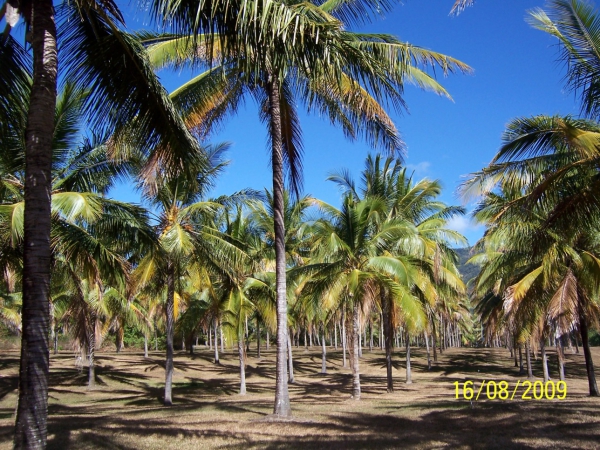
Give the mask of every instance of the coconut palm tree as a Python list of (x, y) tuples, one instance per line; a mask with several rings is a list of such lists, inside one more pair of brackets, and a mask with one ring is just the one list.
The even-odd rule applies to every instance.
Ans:
[[(518, 177), (507, 177), (497, 192), (488, 192), (477, 211), (478, 218), (488, 221), (489, 227), (481, 245), (486, 247), (487, 255), (475, 285), (479, 295), (490, 297), (490, 291), (503, 299), (491, 316), (497, 325), (502, 314), (516, 339), (525, 343), (529, 353), (530, 339), (545, 341), (549, 333), (548, 325), (552, 323), (558, 337), (571, 332), (575, 327), (581, 331), (583, 345), (588, 345), (587, 330), (590, 322), (598, 321), (598, 305), (594, 301), (597, 283), (598, 248), (595, 236), (598, 225), (597, 218), (592, 229), (585, 229), (575, 221), (568, 226), (566, 221), (556, 221), (549, 218), (557, 210), (552, 196), (546, 196), (543, 202), (534, 203), (529, 210), (522, 208), (522, 198), (538, 188), (539, 184), (545, 182), (543, 173), (555, 173), (565, 161), (557, 150), (556, 158), (541, 157), (524, 160)], [(570, 181), (570, 189), (566, 190), (564, 184), (558, 194), (564, 199), (578, 190), (596, 174), (582, 167)], [(590, 395), (598, 395), (591, 354), (584, 349), (590, 391)], [(544, 376), (548, 379), (547, 369), (544, 364)], [(547, 160), (541, 164), (534, 159)], [(475, 177), (482, 178), (481, 172)]]
[[(437, 301), (437, 287), (445, 286), (449, 291), (463, 292), (464, 288), (452, 259), (453, 254), (449, 247), (450, 243), (464, 243), (464, 236), (445, 228), (446, 221), (455, 214), (464, 214), (463, 208), (449, 207), (435, 198), (441, 194), (441, 186), (439, 182), (426, 179), (415, 182), (402, 166), (400, 160), (389, 157), (383, 159), (381, 155), (369, 155), (366, 160), (364, 169), (361, 176), (362, 183), (359, 188), (347, 171), (332, 174), (328, 178), (342, 188), (346, 194), (357, 200), (371, 198), (380, 200), (383, 205), (381, 216), (374, 225), (376, 230), (388, 223), (398, 223), (402, 221), (411, 231), (398, 240), (392, 248), (385, 249), (383, 253), (393, 256), (406, 265), (420, 272), (420, 277), (430, 277), (430, 282), (415, 284), (415, 280), (404, 280), (408, 286), (414, 286), (413, 294), (420, 298), (425, 309)], [(421, 330), (426, 324), (421, 314), (411, 315), (410, 310), (415, 311), (412, 305), (408, 305), (410, 309), (403, 312), (397, 303), (402, 298), (394, 297), (389, 290), (381, 287), (379, 301), (384, 320), (387, 378), (387, 391), (393, 393), (392, 366), (393, 334), (402, 321), (405, 329)], [(407, 351), (407, 367), (410, 357)]]
[(144, 178), (140, 178), (139, 183), (145, 197), (159, 213), (156, 234), (158, 241), (158, 247), (148, 254), (139, 262), (134, 275), (137, 281), (138, 288), (143, 288), (157, 278), (161, 280), (166, 279), (166, 340), (167, 348), (165, 376), (165, 390), (164, 405), (172, 406), (173, 344), (175, 317), (175, 298), (181, 296), (182, 278), (195, 272), (202, 272), (204, 266), (231, 273), (242, 263), (246, 255), (227, 240), (226, 236), (218, 228), (215, 222), (215, 214), (223, 206), (220, 202), (204, 200), (215, 179), (227, 164), (222, 155), (228, 146), (224, 144), (206, 148), (203, 152), (208, 155), (208, 169), (203, 166), (196, 167), (196, 178), (192, 181), (183, 176), (172, 176), (171, 172), (156, 164), (152, 168), (152, 173), (146, 171)]
[[(97, 292), (97, 288), (102, 281), (124, 289), (129, 265), (126, 258), (150, 243), (152, 235), (144, 212), (141, 208), (108, 199), (104, 196), (117, 179), (127, 173), (131, 166), (130, 162), (117, 162), (109, 158), (105, 139), (98, 135), (86, 139), (78, 146), (81, 114), (88, 94), (67, 83), (57, 102), (53, 141), (52, 178), (52, 247), (53, 271), (62, 281), (58, 286), (60, 296), (66, 293), (63, 283), (72, 286), (69, 298), (74, 300), (81, 299), (80, 305), (86, 304), (87, 293)], [(2, 251), (3, 255), (11, 254), (21, 259), (24, 234), (24, 216), (23, 191), (25, 171), (23, 166), (25, 149), (22, 141), (15, 138), (6, 150), (14, 158), (11, 162), (5, 158), (2, 163), (2, 185), (7, 187), (0, 210), (3, 234)], [(93, 371), (93, 341), (89, 340), (90, 330), (84, 325), (89, 322), (89, 309), (83, 313), (88, 319), (82, 321), (80, 336), (86, 336), (80, 342), (83, 348), (90, 348), (90, 371)], [(22, 131), (15, 127), (13, 131), (15, 136), (21, 135)], [(108, 239), (117, 234), (121, 240)]]
[(260, 107), (262, 120), (267, 124), (271, 148), (275, 210), (277, 294), (278, 304), (278, 336), (277, 377), (274, 413), (283, 416), (291, 415), (285, 372), (285, 347), (287, 328), (284, 227), (283, 220), (284, 164), (288, 167), (293, 190), (299, 192), (301, 167), (301, 136), (296, 102), (305, 102), (309, 109), (323, 112), (351, 138), (363, 133), (369, 142), (393, 152), (401, 149), (402, 145), (393, 123), (380, 104), (388, 103), (395, 107), (402, 107), (403, 86), (408, 81), (446, 95), (445, 90), (417, 66), (438, 66), (444, 71), (467, 71), (468, 67), (454, 59), (400, 42), (392, 36), (354, 33), (344, 30), (349, 23), (369, 20), (375, 8), (367, 2), (348, 2), (344, 1), (308, 3), (301, 9), (293, 2), (279, 1), (274, 9), (258, 3), (232, 2), (209, 6), (205, 1), (193, 6), (165, 0), (154, 11), (156, 15), (190, 37), (169, 37), (158, 44), (155, 36), (148, 39), (159, 65), (172, 64), (179, 65), (190, 58), (195, 66), (204, 57), (212, 69), (187, 83), (174, 93), (178, 104), (188, 110), (187, 121), (202, 131), (206, 125), (221, 119), (224, 112), (234, 111), (246, 92), (255, 98)]
[(377, 220), (384, 213), (384, 203), (378, 198), (367, 198), (358, 202), (350, 195), (346, 195), (341, 211), (321, 201), (320, 205), (325, 215), (325, 219), (317, 221), (312, 228), (313, 238), (313, 257), (307, 266), (298, 268), (293, 271), (294, 275), (310, 275), (310, 280), (305, 283), (302, 294), (318, 304), (317, 308), (328, 310), (344, 308), (350, 312), (347, 317), (351, 341), (351, 365), (353, 377), (353, 399), (360, 400), (359, 341), (360, 320), (375, 302), (381, 289), (386, 289), (396, 297), (406, 311), (414, 317), (422, 315), (421, 306), (411, 291), (416, 279), (422, 281), (415, 266), (407, 266), (384, 249), (393, 247), (393, 243), (410, 233), (410, 229), (404, 221), (386, 222), (380, 227), (375, 226)]
[[(52, 0), (7, 2), (1, 8), (1, 18), (6, 18), (6, 28), (0, 50), (4, 54), (6, 50), (6, 34), (17, 22), (19, 15), (24, 18), (33, 56), (30, 95), (19, 100), (27, 106), (27, 126), (23, 139), (26, 145), (25, 208), (25, 233), (23, 280), (23, 340), (15, 439), (15, 448), (44, 448), (47, 440), (47, 383), (49, 367), (48, 339), (49, 319), (51, 196), (52, 143), (54, 134), (58, 71), (58, 58), (62, 58), (61, 67), (68, 69), (62, 76), (74, 79), (92, 91), (86, 110), (98, 126), (118, 130), (127, 128), (127, 124), (136, 123), (128, 129), (137, 131), (133, 143), (157, 156), (168, 155), (180, 154), (185, 161), (186, 149), (197, 148), (197, 144), (176, 114), (164, 90), (148, 66), (141, 46), (121, 33), (123, 18), (114, 1), (62, 2), (56, 6)], [(164, 161), (173, 168), (178, 167), (178, 163), (172, 158)], [(3, 71), (14, 74), (14, 70), (3, 67)]]

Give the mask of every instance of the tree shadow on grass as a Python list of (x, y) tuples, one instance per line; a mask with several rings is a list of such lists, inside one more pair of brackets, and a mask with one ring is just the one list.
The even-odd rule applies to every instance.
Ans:
[[(437, 402), (399, 407), (398, 412), (411, 406), (430, 411), (416, 418), (399, 416), (389, 405), (382, 414), (351, 411), (328, 415), (317, 421), (313, 418), (281, 423), (270, 423), (255, 419), (247, 421), (239, 432), (207, 417), (199, 426), (191, 427), (187, 424), (175, 426), (163, 418), (136, 418), (135, 413), (126, 411), (122, 415), (86, 416), (65, 406), (52, 412), (49, 424), (50, 439), (47, 449), (116, 448), (128, 450), (137, 447), (127, 444), (143, 438), (155, 438), (167, 443), (172, 438), (183, 438), (189, 442), (197, 442), (199, 447), (206, 444), (206, 439), (228, 442), (219, 448), (280, 449), (304, 449), (311, 448), (343, 449), (438, 448), (504, 449), (521, 448), (595, 448), (600, 438), (600, 428), (576, 422), (578, 414), (594, 415), (598, 407), (595, 403), (583, 404), (574, 411), (573, 404), (555, 403), (550, 407), (542, 402), (533, 404), (488, 402), (475, 407), (449, 408)], [(224, 403), (194, 402), (193, 408), (188, 405), (179, 405), (168, 410), (174, 414), (193, 414), (194, 410), (213, 408), (232, 416), (225, 421), (235, 421), (238, 414), (257, 413), (254, 409), (238, 404)]]

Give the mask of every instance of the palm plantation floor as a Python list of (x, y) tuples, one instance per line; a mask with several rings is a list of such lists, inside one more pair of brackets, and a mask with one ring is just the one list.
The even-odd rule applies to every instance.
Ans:
[[(213, 365), (211, 351), (199, 346), (194, 357), (182, 352), (175, 356), (174, 407), (162, 407), (164, 368), (162, 352), (154, 352), (147, 360), (139, 353), (98, 353), (97, 386), (92, 392), (86, 389), (87, 373), (76, 368), (74, 355), (66, 351), (51, 357), (48, 448), (53, 449), (165, 449), (230, 448), (305, 449), (466, 448), (600, 448), (600, 400), (588, 397), (583, 355), (567, 353), (567, 376), (568, 394), (566, 400), (481, 400), (473, 403), (455, 399), (454, 381), (474, 380), (477, 387), (481, 380), (508, 381), (512, 387), (521, 379), (506, 349), (448, 349), (431, 370), (427, 371), (424, 349), (413, 349), (413, 385), (404, 385), (404, 353), (395, 353), (395, 393), (386, 394), (384, 355), (382, 351), (365, 352), (361, 362), (362, 399), (358, 402), (350, 399), (351, 373), (341, 365), (341, 351), (328, 350), (328, 375), (320, 374), (321, 363), (319, 347), (294, 349), (296, 383), (290, 386), (294, 419), (277, 423), (268, 415), (272, 412), (274, 384), (274, 351), (264, 352), (260, 360), (255, 357), (255, 349), (251, 350), (247, 372), (248, 396), (238, 396), (238, 353), (231, 349), (221, 355), (221, 365)], [(0, 356), (0, 449), (11, 448), (17, 392), (18, 351), (4, 351)], [(534, 374), (541, 374), (540, 358), (534, 362)], [(600, 348), (593, 348), (595, 362), (600, 365)], [(551, 363), (551, 375), (556, 375), (556, 367)], [(555, 362), (555, 354), (550, 351), (551, 362)]]

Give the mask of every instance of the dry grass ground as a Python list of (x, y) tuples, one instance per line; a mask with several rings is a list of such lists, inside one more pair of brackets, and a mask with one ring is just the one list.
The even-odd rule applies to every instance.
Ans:
[[(174, 407), (166, 408), (161, 405), (164, 372), (163, 355), (157, 352), (146, 359), (139, 353), (98, 353), (97, 388), (91, 392), (86, 389), (87, 374), (76, 369), (73, 355), (66, 352), (51, 357), (49, 413), (49, 449), (159, 449), (238, 448), (297, 449), (474, 448), (573, 448), (600, 448), (600, 400), (588, 397), (583, 355), (567, 354), (568, 394), (566, 400), (480, 400), (473, 403), (455, 397), (454, 381), (506, 380), (512, 386), (526, 377), (519, 377), (508, 352), (502, 349), (448, 349), (431, 370), (427, 371), (423, 349), (413, 350), (413, 385), (404, 384), (404, 353), (395, 354), (395, 393), (386, 394), (384, 360), (382, 351), (365, 352), (361, 364), (362, 399), (358, 402), (350, 399), (351, 381), (350, 371), (341, 367), (341, 352), (330, 351), (328, 355), (328, 375), (322, 375), (319, 349), (295, 349), (295, 383), (290, 388), (294, 419), (288, 422), (271, 422), (274, 386), (274, 352), (265, 353), (259, 361), (251, 351), (247, 372), (248, 396), (238, 396), (238, 364), (236, 353), (231, 350), (222, 355), (221, 365), (213, 365), (211, 352), (201, 346), (193, 357), (180, 352), (175, 359)], [(4, 351), (0, 356), (0, 448), (11, 448), (17, 385), (18, 355), (17, 351)], [(600, 348), (593, 351), (596, 363), (600, 365)], [(534, 367), (536, 375), (541, 374), (539, 358)], [(551, 365), (552, 374), (556, 375), (556, 367)]]

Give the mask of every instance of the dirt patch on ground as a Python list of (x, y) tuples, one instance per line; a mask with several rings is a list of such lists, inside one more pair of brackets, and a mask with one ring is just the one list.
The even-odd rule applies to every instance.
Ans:
[[(321, 374), (321, 349), (294, 349), (295, 383), (289, 387), (294, 418), (288, 421), (273, 420), (271, 416), (274, 396), (274, 351), (262, 352), (262, 359), (249, 356), (247, 372), (247, 396), (238, 396), (238, 351), (230, 350), (221, 355), (221, 365), (214, 365), (210, 350), (199, 347), (194, 355), (176, 354), (173, 398), (174, 407), (162, 407), (164, 375), (164, 354), (157, 352), (146, 358), (137, 353), (98, 353), (97, 388), (91, 392), (86, 389), (87, 375), (76, 367), (75, 356), (66, 352), (52, 356), (49, 401), (49, 449), (175, 449), (222, 448), (310, 449), (462, 448), (466, 449), (511, 448), (600, 448), (600, 400), (589, 397), (583, 354), (567, 354), (567, 398), (563, 400), (523, 400), (521, 387), (513, 400), (487, 400), (484, 393), (477, 402), (455, 397), (455, 381), (473, 380), (476, 388), (484, 381), (507, 381), (511, 388), (527, 379), (519, 375), (508, 351), (503, 349), (448, 349), (428, 372), (424, 349), (412, 349), (413, 384), (405, 385), (404, 352), (395, 353), (395, 393), (386, 393), (385, 360), (382, 351), (365, 352), (360, 362), (362, 393), (361, 401), (351, 399), (351, 372), (342, 366), (341, 351), (328, 349), (328, 374)], [(0, 356), (0, 448), (11, 448), (17, 385), (18, 352), (5, 351)], [(534, 361), (534, 374), (541, 376), (540, 358)], [(551, 351), (551, 373), (556, 376), (555, 358)], [(594, 360), (600, 364), (600, 349), (593, 348)]]

